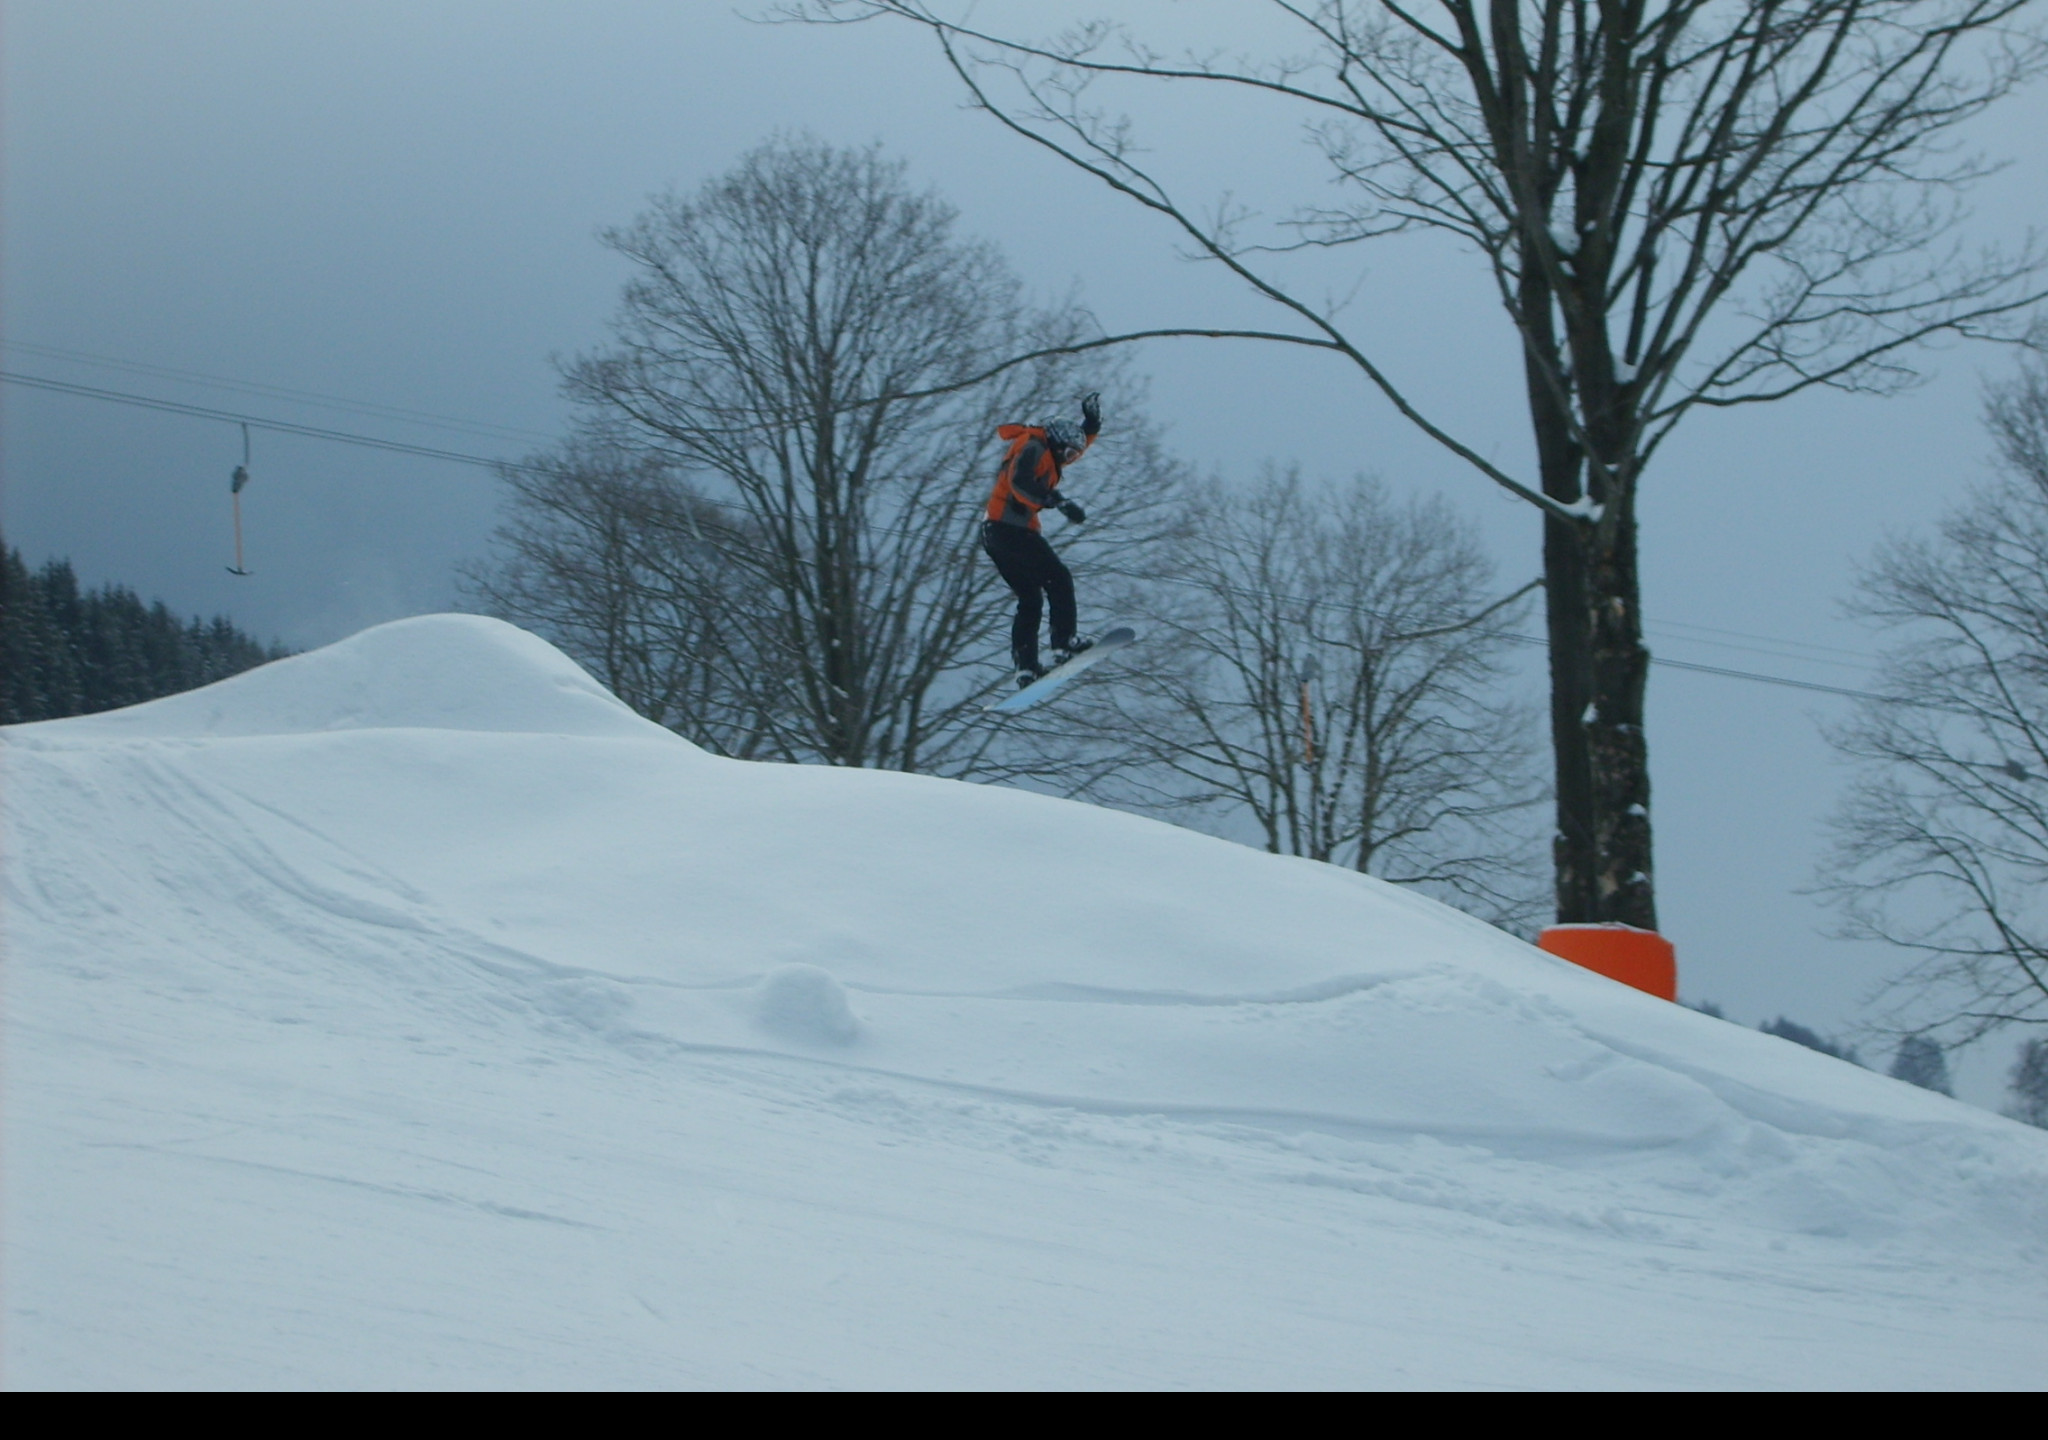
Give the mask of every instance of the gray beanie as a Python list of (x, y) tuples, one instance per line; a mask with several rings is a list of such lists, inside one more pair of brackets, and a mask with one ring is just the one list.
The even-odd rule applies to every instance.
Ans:
[(1083, 448), (1084, 440), (1080, 428), (1070, 420), (1055, 419), (1047, 422), (1044, 427), (1049, 447), (1057, 453)]

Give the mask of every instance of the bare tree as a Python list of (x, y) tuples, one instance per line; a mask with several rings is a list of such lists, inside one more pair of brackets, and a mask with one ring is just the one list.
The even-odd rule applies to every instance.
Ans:
[[(1269, 43), (1268, 58), (1139, 36), (1118, 22), (1087, 23), (1042, 43), (992, 29), (967, 0), (796, 0), (787, 12), (823, 21), (892, 16), (928, 29), (980, 108), (1175, 225), (1196, 256), (1219, 264), (1290, 318), (1292, 331), (1157, 330), (1092, 339), (1095, 345), (1163, 335), (1242, 335), (1329, 350), (1349, 361), (1401, 414), (1484, 476), (1542, 512), (1557, 818), (1554, 864), (1558, 918), (1655, 926), (1636, 517), (1637, 488), (1656, 450), (1694, 410), (1775, 401), (1815, 386), (1882, 392), (1910, 382), (1909, 348), (1932, 335), (2010, 335), (2000, 323), (2037, 300), (2038, 255), (1963, 254), (1953, 243), (1961, 189), (1986, 167), (1952, 145), (1958, 129), (2043, 66), (2040, 38), (2014, 28), (2026, 0), (1445, 0), (1425, 9), (1385, 0), (1273, 0), (1239, 29)], [(1390, 372), (1370, 329), (1304, 297), (1282, 257), (1339, 250), (1408, 229), (1439, 232), (1477, 253), (1524, 372), (1535, 474), (1518, 478), (1451, 433)], [(1339, 189), (1270, 223), (1227, 199), (1206, 216), (1171, 190), (1128, 115), (1155, 85), (1225, 88), (1297, 115)]]
[(1498, 923), (1525, 925), (1540, 907), (1543, 885), (1530, 812), (1547, 798), (1533, 763), (1532, 714), (1501, 697), (1515, 603), (1533, 584), (1505, 600), (1488, 598), (1493, 569), (1470, 530), (1440, 498), (1396, 505), (1376, 481), (1310, 486), (1291, 473), (1230, 490), (1211, 483), (1190, 496), (1191, 523), (1172, 574), (1153, 586), (1148, 640), (1159, 658), (1109, 694), (1124, 705), (1123, 729), (1144, 737), (1145, 763), (1118, 770), (1104, 792), (1232, 834), (1250, 826), (1270, 850), (1332, 862), (1427, 890)]
[(765, 672), (760, 657), (747, 649), (755, 627), (745, 618), (750, 608), (729, 557), (752, 548), (741, 517), (706, 500), (654, 456), (582, 435), (553, 451), (500, 469), (509, 493), (490, 558), (464, 573), (468, 591), (490, 612), (535, 628), (596, 672), (609, 689), (638, 713), (715, 752), (746, 758), (760, 753), (773, 728), (757, 678)]
[[(689, 695), (687, 731), (719, 735), (722, 748), (766, 758), (961, 773), (986, 753), (991, 731), (973, 723), (996, 670), (982, 668), (1006, 612), (997, 577), (973, 543), (979, 510), (995, 471), (995, 425), (1066, 408), (1083, 387), (1110, 391), (1111, 430), (1082, 478), (1094, 524), (1075, 552), (1110, 543), (1143, 550), (1149, 509), (1169, 468), (1130, 408), (1113, 363), (1078, 384), (1072, 360), (1053, 356), (974, 385), (961, 382), (1001, 357), (1064, 345), (1085, 330), (1076, 310), (1033, 311), (993, 247), (955, 238), (953, 209), (905, 186), (902, 165), (800, 138), (769, 142), (692, 197), (670, 195), (606, 240), (635, 266), (608, 347), (567, 367), (568, 384), (598, 442), (514, 485), (525, 516), (508, 537), (523, 578), (543, 577), (581, 615), (577, 632), (651, 715)], [(516, 606), (516, 586), (491, 591)]]
[(2035, 365), (1994, 395), (1989, 412), (2004, 472), (1945, 516), (1935, 535), (1894, 541), (1881, 548), (1862, 579), (1856, 608), (1899, 637), (1884, 657), (1876, 689), (1883, 697), (1829, 736), (1859, 772), (1834, 823), (1837, 842), (1823, 878), (1852, 935), (1899, 944), (1919, 957), (1893, 994), (1904, 1032), (1933, 1031), (1955, 1045), (2011, 1023), (2048, 1024), (2048, 369)]

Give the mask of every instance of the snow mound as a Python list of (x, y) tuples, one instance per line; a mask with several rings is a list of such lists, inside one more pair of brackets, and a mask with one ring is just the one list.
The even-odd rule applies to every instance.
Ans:
[(514, 626), (487, 617), (443, 614), (410, 618), (374, 627), (336, 644), (265, 665), (202, 689), (111, 712), (14, 729), (17, 737), (60, 732), (68, 737), (203, 738), (402, 728), (542, 733), (585, 736), (642, 736), (653, 728), (553, 646)]
[(2035, 1385), (2048, 1324), (2048, 1135), (1598, 978), (1444, 906), (1369, 878), (1084, 804), (921, 776), (721, 760), (638, 718), (545, 642), (489, 619), (442, 615), (400, 622), (196, 692), (124, 711), (7, 729), (3, 910), (8, 951), (8, 1376), (17, 1384), (964, 1384)]
[(857, 1038), (860, 1029), (843, 986), (828, 972), (813, 965), (793, 964), (775, 968), (759, 982), (756, 993), (757, 1018), (763, 1028), (776, 1035), (805, 1044), (845, 1045)]

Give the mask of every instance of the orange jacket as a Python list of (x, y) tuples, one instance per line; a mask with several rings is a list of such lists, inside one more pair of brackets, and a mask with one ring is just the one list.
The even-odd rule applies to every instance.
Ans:
[[(1046, 442), (1046, 432), (1043, 427), (1008, 424), (999, 427), (998, 437), (1011, 442), (1001, 466), (986, 509), (986, 520), (995, 523), (1005, 523), (1036, 531), (1040, 529), (1038, 514), (1042, 508), (1056, 508), (1062, 502), (1057, 489), (1064, 469)], [(1092, 445), (1094, 436), (1086, 436), (1082, 448), (1082, 454)]]

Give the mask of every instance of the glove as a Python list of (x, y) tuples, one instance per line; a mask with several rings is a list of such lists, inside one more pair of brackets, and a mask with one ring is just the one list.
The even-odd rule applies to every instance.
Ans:
[(1086, 515), (1082, 507), (1071, 501), (1062, 501), (1058, 507), (1059, 513), (1071, 523), (1078, 525), (1085, 522)]
[(1098, 434), (1101, 427), (1101, 409), (1099, 392), (1091, 392), (1082, 399), (1083, 429), (1084, 435), (1091, 438)]

